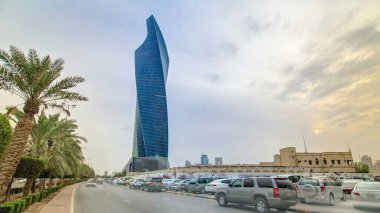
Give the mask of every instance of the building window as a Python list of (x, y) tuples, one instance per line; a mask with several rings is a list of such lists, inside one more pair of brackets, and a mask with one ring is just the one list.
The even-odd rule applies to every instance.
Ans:
[(324, 166), (325, 165), (327, 165), (327, 160), (325, 158), (323, 161)]
[(319, 165), (319, 161), (317, 159), (316, 161), (316, 165)]
[(307, 162), (305, 159), (304, 162)]
[(331, 164), (335, 165), (333, 164), (335, 164), (335, 160), (331, 160)]
[(347, 160), (347, 164), (350, 165), (352, 165), (352, 161), (351, 160)]
[(301, 163), (300, 159), (298, 162), (299, 163)]
[(337, 160), (337, 164), (340, 165), (341, 164), (341, 160)]
[(312, 165), (312, 160), (309, 160), (309, 165)]

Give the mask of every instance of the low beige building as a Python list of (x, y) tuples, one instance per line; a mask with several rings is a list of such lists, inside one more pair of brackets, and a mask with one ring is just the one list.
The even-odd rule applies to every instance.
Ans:
[(322, 152), (318, 153), (310, 152), (297, 152), (295, 147), (287, 147), (280, 150), (280, 154), (274, 155), (274, 162), (262, 162), (258, 165), (267, 166), (272, 165), (276, 166), (285, 167), (298, 167), (302, 168), (306, 171), (311, 172), (332, 173), (333, 172), (340, 173), (355, 172), (351, 150), (347, 152)]

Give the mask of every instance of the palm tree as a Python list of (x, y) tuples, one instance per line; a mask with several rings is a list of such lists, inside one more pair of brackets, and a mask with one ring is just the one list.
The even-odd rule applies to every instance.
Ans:
[[(43, 158), (48, 161), (46, 170), (49, 175), (56, 177), (63, 177), (66, 175), (75, 175), (81, 164), (84, 159), (80, 145), (83, 142), (87, 142), (86, 138), (77, 135), (76, 131), (78, 127), (75, 120), (69, 119), (61, 119), (60, 114), (56, 114), (47, 116), (43, 110), (37, 119), (34, 120), (34, 122), (29, 140), (26, 146), (26, 152), (25, 154), (29, 156)], [(25, 196), (29, 194), (34, 181), (34, 179), (28, 179), (24, 191)], [(50, 179), (49, 186), (51, 185), (53, 179)], [(44, 183), (40, 185), (43, 187)]]
[(64, 61), (61, 59), (51, 60), (49, 56), (40, 59), (37, 53), (34, 49), (29, 50), (27, 57), (19, 48), (11, 46), (9, 53), (0, 49), (0, 60), (3, 61), (3, 65), (0, 65), (0, 89), (7, 91), (21, 98), (23, 102), (23, 110), (24, 114), (15, 126), (11, 143), (6, 152), (0, 166), (0, 203), (4, 198), (7, 185), (9, 184), (14, 174), (23, 152), (33, 125), (34, 116), (39, 113), (41, 106), (45, 108), (54, 108), (62, 110), (69, 114), (68, 110), (65, 108), (67, 101), (87, 101), (87, 98), (77, 93), (68, 90), (75, 87), (80, 83), (84, 82), (84, 78), (75, 76), (59, 79), (63, 68)]

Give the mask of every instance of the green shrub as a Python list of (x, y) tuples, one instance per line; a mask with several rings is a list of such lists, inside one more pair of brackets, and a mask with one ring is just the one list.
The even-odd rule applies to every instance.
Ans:
[(15, 213), (14, 211), (15, 207), (14, 204), (10, 203), (5, 203), (1, 205), (0, 206), (0, 213)]
[(45, 168), (46, 162), (44, 159), (39, 158), (35, 158), (27, 156), (22, 156), (16, 170), (16, 172), (14, 176), (16, 178), (37, 178), (43, 170)]
[(8, 145), (10, 144), (12, 135), (12, 129), (10, 123), (8, 119), (5, 115), (1, 114), (0, 115), (0, 159), (2, 158)]
[(25, 201), (25, 209), (27, 209), (32, 203), (32, 198), (29, 196), (21, 198)]
[(24, 211), (26, 208), (26, 201), (23, 199), (18, 199), (17, 202), (18, 200), (21, 204), (20, 213)]
[(33, 199), (34, 204), (35, 202), (39, 202), (39, 196), (40, 198), (39, 193), (34, 193), (33, 195), (32, 193)]
[(40, 192), (41, 196), (40, 194), (41, 198), (41, 199), (45, 199), (47, 196), (47, 192), (48, 191), (44, 190)]
[(14, 200), (9, 202), (7, 202), (14, 205), (14, 213), (21, 213), (24, 209), (24, 205), (23, 201), (19, 200)]
[(36, 196), (33, 194), (29, 195), (30, 198), (31, 196), (31, 204), (36, 203), (34, 202), (38, 202), (36, 200)]

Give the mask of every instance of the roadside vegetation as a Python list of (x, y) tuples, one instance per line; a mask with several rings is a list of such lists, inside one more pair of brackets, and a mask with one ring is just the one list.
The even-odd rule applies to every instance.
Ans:
[[(16, 47), (11, 46), (8, 52), (0, 49), (0, 90), (7, 92), (19, 97), (21, 103), (5, 103), (9, 105), (0, 116), (0, 205), (0, 212), (23, 212), (32, 202), (37, 202), (58, 189), (69, 183), (73, 183), (83, 178), (94, 177), (94, 171), (89, 165), (85, 164), (81, 144), (87, 142), (86, 138), (77, 134), (78, 126), (76, 120), (71, 118), (69, 109), (70, 103), (88, 101), (87, 97), (71, 90), (79, 84), (83, 83), (85, 79), (79, 76), (61, 77), (64, 61), (60, 59), (53, 60), (48, 56), (40, 58), (36, 51), (31, 48), (26, 55)], [(26, 179), (25, 185), (22, 191), (24, 197), (7, 203), (10, 199), (12, 182), (17, 179)], [(54, 109), (53, 113), (49, 113), (50, 109)], [(57, 185), (57, 181), (63, 184)]]

